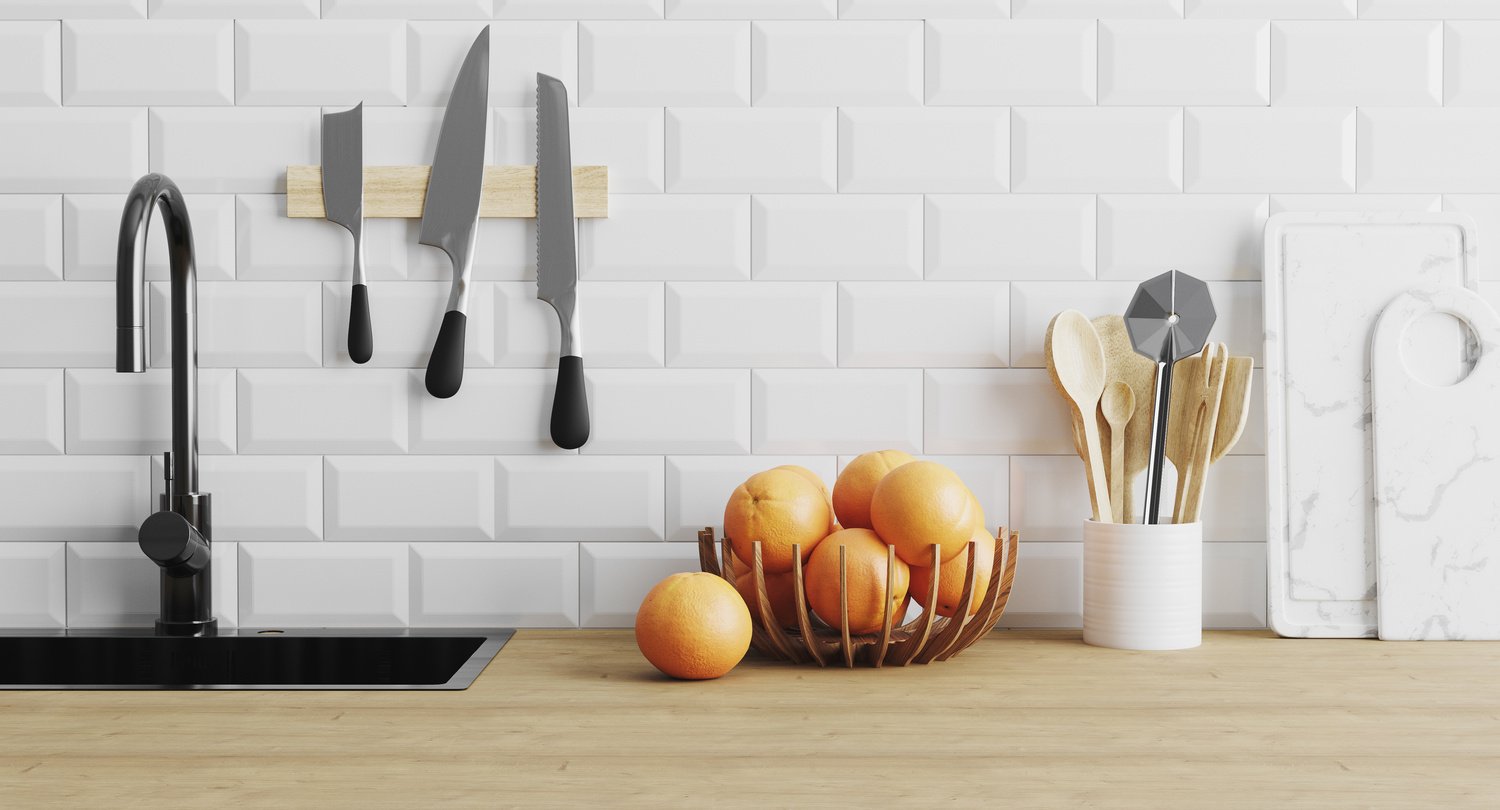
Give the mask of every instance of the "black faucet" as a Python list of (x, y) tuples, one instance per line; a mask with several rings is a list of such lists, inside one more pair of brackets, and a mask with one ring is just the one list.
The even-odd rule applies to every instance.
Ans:
[(157, 635), (186, 636), (214, 635), (218, 625), (212, 615), (210, 529), (210, 495), (197, 491), (197, 324), (196, 271), (190, 222), (182, 194), (169, 178), (155, 172), (139, 179), (131, 189), (122, 215), (117, 258), (117, 372), (144, 372), (146, 365), (144, 302), (146, 236), (153, 209), (160, 209), (168, 243), (170, 278), (172, 390), (172, 450), (164, 456), (166, 484), (158, 512), (145, 519), (137, 537), (143, 552), (160, 566), (160, 616), (155, 624)]

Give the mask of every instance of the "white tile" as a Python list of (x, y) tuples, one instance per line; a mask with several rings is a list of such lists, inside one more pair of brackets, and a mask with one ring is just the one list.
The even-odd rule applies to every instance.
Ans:
[(1271, 194), (1269, 211), (1271, 215), (1290, 211), (1327, 212), (1406, 211), (1429, 212), (1443, 210), (1444, 196), (1436, 194)]
[(697, 533), (705, 527), (713, 527), (717, 537), (723, 537), (723, 517), (725, 505), (730, 495), (739, 484), (755, 473), (783, 465), (798, 465), (811, 470), (821, 478), (830, 491), (836, 478), (835, 459), (832, 455), (814, 456), (669, 456), (666, 460), (666, 540), (696, 543)]
[[(62, 199), (63, 262), (68, 280), (116, 280), (119, 226), (126, 198), (124, 194), (69, 194)], [(235, 278), (235, 198), (231, 195), (205, 194), (186, 194), (184, 198), (192, 226), (194, 261), (199, 281), (220, 281)], [(169, 280), (168, 243), (160, 215), (153, 210), (146, 245), (146, 278), (155, 281)]]
[(1355, 112), (1348, 108), (1189, 108), (1185, 125), (1185, 161), (1186, 189), (1191, 192), (1351, 192), (1355, 190)]
[(782, 21), (757, 23), (752, 27), (753, 103), (766, 106), (913, 105), (923, 103), (923, 25), (916, 21), (822, 22)]
[[(426, 367), (448, 304), (451, 284), (446, 282), (399, 282), (369, 286), (370, 317), (374, 336), (373, 354), (365, 367), (420, 368)], [(323, 366), (356, 368), (348, 353), (348, 318), (351, 307), (352, 285), (341, 281), (323, 284)], [(488, 283), (471, 283), (466, 315), (464, 361), (466, 367), (494, 365), (494, 299)]]
[[(567, 88), (570, 103), (577, 104), (580, 92), (578, 67), (579, 63), (579, 39), (578, 24), (570, 21), (535, 21), (531, 22), (508, 22), (492, 26), (489, 101), (489, 106), (536, 106), (536, 74), (540, 72), (562, 80)], [(449, 88), (444, 87), (443, 94), (445, 98)], [(581, 161), (575, 160), (575, 165), (582, 165)]]
[(1362, 192), (1435, 192), (1490, 193), (1500, 186), (1500, 154), (1487, 146), (1500, 138), (1500, 109), (1455, 107), (1439, 109), (1407, 108), (1363, 108), (1358, 111), (1358, 189)]
[(1070, 453), (1073, 447), (1067, 407), (1045, 370), (1019, 368), (1015, 369), (940, 369), (925, 371), (924, 418), (925, 451), (932, 453), (992, 453), (1027, 454)]
[(835, 19), (838, 15), (837, 0), (667, 0), (665, 11), (667, 19)]
[(405, 543), (240, 543), (239, 548), (239, 626), (253, 628), (336, 627), (405, 627), (409, 614), (409, 550)]
[(1218, 543), (1205, 546), (1203, 552), (1203, 624), (1206, 629), (1225, 628), (1264, 628), (1267, 620), (1267, 606), (1266, 545), (1262, 537), (1255, 543)]
[(31, 541), (132, 541), (133, 549), (139, 524), (155, 508), (149, 501), (148, 464), (145, 457), (65, 456), (0, 456), (0, 539)]
[[(68, 20), (62, 24), (63, 55), (62, 72), (63, 101), (69, 105), (225, 105), (234, 103), (233, 24), (226, 20)], [(168, 54), (171, 58), (149, 58), (150, 54)]]
[(5, 18), (14, 19), (105, 18), (146, 18), (146, 0), (8, 0), (4, 9)]
[(1233, 354), (1251, 356), (1256, 367), (1262, 366), (1264, 343), (1264, 330), (1262, 286), (1260, 282), (1234, 281), (1230, 282), (1208, 282), (1209, 291), (1215, 306), (1218, 316), (1209, 336), (1209, 340), (1226, 343)]
[[(1082, 525), (1090, 516), (1091, 509), (1083, 461), (1070, 450), (1068, 455), (1010, 456), (1010, 528), (1020, 533), (1022, 539), (1034, 543), (1082, 542)], [(1145, 490), (1137, 488), (1138, 496)]]
[(725, 21), (674, 21), (666, 22), (585, 22), (578, 26), (578, 103), (591, 106), (742, 106), (751, 103), (751, 42), (749, 23)]
[(1013, 190), (1023, 192), (1173, 192), (1182, 190), (1183, 122), (1181, 110), (1174, 108), (1057, 108), (1033, 107), (1013, 109), (1011, 172)]
[(1477, 257), (1478, 278), (1486, 280), (1500, 279), (1500, 194), (1451, 194), (1441, 196), (1442, 210), (1467, 214), (1474, 219), (1477, 226), (1480, 246)]
[(151, 627), (159, 615), (160, 569), (143, 554), (135, 542), (123, 543), (68, 543), (66, 566), (68, 627), (76, 629), (128, 627)]
[(1007, 109), (965, 108), (879, 109), (845, 109), (840, 109), (839, 134), (839, 190), (845, 192), (970, 192), (999, 192), (1007, 190), (1010, 171), (1010, 117)]
[(238, 627), (238, 543), (215, 542), (213, 546), (213, 557), (210, 567), (212, 613), (217, 620), (219, 629), (233, 629)]
[[(584, 107), (570, 110), (569, 119), (573, 166), (602, 165), (608, 167), (610, 194), (654, 194), (664, 190), (664, 115), (662, 109), (633, 107), (611, 108)], [(536, 120), (534, 107), (496, 109), (494, 122), (495, 164), (527, 165), (535, 163)], [(430, 150), (422, 161), (430, 161)]]
[(1444, 64), (1440, 75), (1444, 90), (1443, 103), (1450, 106), (1500, 106), (1500, 22), (1464, 21), (1447, 23), (1444, 27), (1444, 40), (1442, 48)]
[(499, 538), (507, 541), (627, 541), (660, 540), (664, 537), (664, 463), (661, 456), (618, 456), (602, 457), (560, 456), (503, 456), (496, 459), (497, 516)]
[(838, 190), (838, 117), (833, 109), (688, 109), (680, 108), (667, 110), (667, 140), (666, 188), (672, 192), (830, 193)]
[(1183, 0), (1012, 0), (1012, 16), (1019, 18), (1147, 18), (1151, 19), (1183, 17)]
[[(430, 165), (434, 156), (444, 110), (442, 106), (432, 107), (413, 106), (409, 107), (365, 106), (361, 112), (363, 128), (362, 135), (363, 161), (366, 166), (399, 165)], [(323, 109), (323, 113), (337, 112), (349, 108), (345, 106), (331, 106)], [(367, 228), (373, 222), (366, 221)]]
[(14, 21), (0, 23), (0, 104), (12, 106), (52, 106), (60, 103), (61, 62), (60, 25), (53, 21)]
[(1106, 195), (1099, 197), (1098, 210), (1099, 229), (1098, 276), (1102, 279), (1144, 280), (1160, 274), (1164, 268), (1173, 268), (1205, 280), (1255, 280), (1261, 276), (1263, 231), (1268, 215), (1268, 198), (1264, 195)]
[(1275, 105), (1341, 106), (1436, 106), (1442, 104), (1443, 70), (1443, 34), (1440, 22), (1387, 22), (1294, 21), (1273, 23), (1272, 41), (1272, 98)]
[(607, 544), (583, 543), (580, 549), (580, 612), (582, 627), (631, 627), (645, 594), (661, 580), (674, 573), (699, 571), (696, 546), (683, 543), (663, 543)]
[(1018, 569), (1026, 572), (1025, 577), (1018, 574), (1007, 608), (998, 625), (1003, 628), (1056, 627), (1078, 628), (1082, 626), (1082, 543), (1030, 543), (1022, 542), (1017, 553)]
[(754, 451), (758, 453), (859, 453), (874, 449), (895, 449), (919, 453), (922, 449), (922, 373), (916, 369), (767, 369), (753, 372)]
[[(115, 372), (111, 369), (69, 369), (65, 381), (65, 416), (66, 450), (71, 454), (154, 454), (170, 449), (172, 440), (171, 372), (157, 368), (139, 374)], [(198, 410), (198, 445), (200, 452), (210, 455), (236, 452), (235, 372), (228, 369), (201, 369), (197, 378)]]
[(0, 193), (29, 193), (115, 192), (127, 188), (147, 169), (147, 114), (143, 108), (82, 109), (78, 108), (13, 107), (0, 110), (0, 142), (7, 146), (0, 154)]
[(610, 217), (582, 220), (578, 229), (579, 276), (591, 280), (727, 280), (748, 279), (750, 267), (750, 199), (743, 195), (671, 195), (616, 195), (610, 199)]
[(838, 365), (845, 367), (998, 367), (1007, 365), (1009, 338), (1009, 285), (999, 282), (847, 282), (839, 285), (838, 308)]
[(1096, 258), (1095, 237), (1096, 204), (1093, 195), (960, 195), (927, 195), (925, 199), (925, 274), (928, 279), (965, 280), (1093, 279)]
[(470, 369), (465, 373), (460, 395), (443, 400), (427, 395), (422, 380), (425, 371), (412, 370), (412, 398), (410, 404), (410, 450), (415, 453), (462, 454), (525, 453), (562, 453), (550, 439), (550, 416), (556, 381), (556, 371), (549, 368), (531, 369)]
[(1043, 342), (1047, 327), (1055, 315), (1066, 309), (1076, 309), (1092, 319), (1103, 315), (1122, 314), (1130, 302), (1138, 286), (1135, 282), (1109, 281), (1082, 283), (1069, 281), (1053, 282), (1015, 282), (1011, 286), (1011, 350), (1010, 363), (1012, 367), (1044, 368)]
[(156, 108), (150, 111), (150, 170), (168, 175), (186, 192), (243, 192), (276, 193), (285, 191), (286, 166), (318, 164), (319, 112), (316, 108)]
[(406, 371), (395, 369), (253, 369), (240, 371), (238, 389), (240, 423), (239, 450), (245, 453), (398, 453), (406, 451), (409, 390), (418, 384)]
[(666, 304), (667, 365), (681, 367), (830, 367), (837, 363), (837, 307), (834, 283), (756, 281), (752, 282), (675, 282), (667, 285)]
[(62, 198), (57, 195), (0, 195), (0, 242), (8, 247), (0, 259), (0, 281), (59, 280), (63, 275), (63, 231)]
[[(581, 348), (587, 367), (662, 367), (664, 354), (664, 291), (661, 282), (579, 282), (577, 323), (581, 334), (575, 349)], [(560, 323), (554, 308), (537, 298), (537, 286), (529, 282), (504, 282), (495, 284), (496, 366), (556, 368), (560, 349)]]
[(913, 19), (954, 17), (974, 19), (983, 18), (1003, 18), (1009, 15), (1009, 0), (839, 0), (839, 16), (844, 19)]
[(785, 195), (755, 195), (752, 206), (752, 268), (755, 279), (792, 280), (917, 279), (922, 276), (923, 213), (922, 198), (917, 195), (819, 195), (793, 194)]
[(926, 102), (935, 105), (1035, 105), (1058, 104), (1086, 105), (1094, 103), (1096, 86), (1096, 23), (1092, 20), (983, 20), (963, 19), (928, 21), (926, 39)]
[[(413, 21), (407, 24), (407, 105), (440, 108), (445, 107), (458, 71), (473, 42), (486, 23), (465, 21)], [(494, 37), (497, 29), (491, 26), (491, 56), (495, 55)], [(490, 80), (493, 86), (495, 76), (492, 68)]]
[[(219, 563), (227, 556), (218, 550), (221, 543), (244, 541), (317, 541), (323, 539), (323, 464), (320, 456), (204, 456), (199, 457), (199, 489), (212, 496), (212, 537), (215, 547), (215, 574), (219, 574)], [(152, 504), (156, 503), (164, 488), (162, 457), (158, 454), (151, 460)]]
[(1208, 21), (1106, 20), (1099, 22), (1099, 99), (1102, 104), (1147, 105), (1193, 104), (1264, 105), (1270, 101), (1269, 24), (1263, 21), (1215, 20)]
[[(476, 252), (472, 272), (474, 280), (536, 280), (537, 221), (533, 218), (484, 218), (479, 221)], [(452, 265), (440, 251), (415, 242), (420, 231), (420, 220), (414, 219), (408, 222), (408, 276), (414, 280), (452, 280)], [(623, 195), (616, 195), (610, 201), (611, 217), (615, 216)], [(601, 219), (581, 220), (578, 230), (580, 241), (585, 228), (583, 224), (605, 221)]]
[(287, 18), (316, 19), (319, 15), (319, 0), (150, 0), (150, 17), (155, 18)]
[(1462, 19), (1500, 19), (1500, 7), (1489, 0), (1359, 0), (1359, 14), (1361, 18), (1376, 19), (1439, 19), (1443, 18)]
[(63, 371), (58, 369), (0, 369), (0, 413), (6, 415), (0, 421), (0, 453), (33, 454), (63, 453), (64, 447), (63, 417), (64, 413)]
[(1357, 10), (1356, 0), (1187, 0), (1185, 16), (1190, 19), (1345, 19), (1350, 20), (1355, 19)]
[(66, 581), (65, 544), (59, 542), (47, 543), (14, 542), (0, 544), (0, 628), (62, 628), (66, 626)]
[[(258, 281), (349, 281), (352, 277), (353, 241), (347, 230), (324, 219), (287, 217), (285, 195), (255, 194), (236, 196), (234, 223), (237, 279)], [(364, 221), (364, 258), (369, 280), (373, 282), (404, 278), (407, 273), (407, 221), (395, 219), (374, 219)], [(451, 273), (451, 263), (444, 268), (446, 279)]]
[(370, 18), (389, 19), (412, 18), (457, 19), (461, 18), (488, 19), (493, 16), (494, 0), (322, 0), (322, 17), (326, 19), (349, 18)]
[(315, 104), (350, 105), (362, 102), (371, 106), (404, 104), (406, 100), (406, 27), (400, 20), (356, 20), (326, 21), (283, 20), (241, 20), (234, 27), (234, 80), (236, 104), (245, 105), (302, 105)]
[(1251, 543), (1264, 544), (1267, 534), (1266, 466), (1264, 457), (1257, 455), (1229, 455), (1211, 465), (1207, 473), (1203, 505), (1204, 539), (1206, 543)]
[(748, 370), (730, 369), (592, 369), (585, 372), (592, 425), (591, 437), (583, 453), (738, 453), (750, 451), (750, 376)]
[[(315, 282), (268, 282), (250, 283), (202, 282), (197, 285), (198, 323), (198, 364), (202, 368), (321, 366), (322, 362), (323, 327), (320, 285)], [(151, 283), (150, 316), (151, 366), (157, 368), (171, 367), (170, 284), (166, 282)]]
[(576, 627), (579, 619), (579, 546), (559, 543), (415, 543), (411, 545), (411, 624), (415, 627)]
[(495, 539), (495, 464), (489, 457), (461, 456), (331, 456), (325, 458), (324, 488), (326, 541), (478, 541)]
[(1252, 380), (1250, 394), (1250, 407), (1245, 427), (1240, 439), (1229, 452), (1232, 455), (1263, 455), (1266, 451), (1267, 439), (1265, 393), (1265, 378), (1263, 369), (1255, 369), (1252, 373)]
[(16, 281), (0, 283), (0, 367), (114, 366), (115, 283), (111, 282)]
[(660, 19), (663, 15), (663, 0), (494, 0), (496, 19)]

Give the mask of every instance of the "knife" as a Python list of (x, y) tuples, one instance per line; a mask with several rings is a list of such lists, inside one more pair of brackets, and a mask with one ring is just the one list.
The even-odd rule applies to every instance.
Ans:
[(354, 244), (352, 300), (349, 318), (348, 354), (355, 363), (364, 364), (371, 358), (373, 346), (371, 319), (362, 250), (362, 103), (351, 109), (335, 113), (323, 113), (321, 120), (321, 150), (323, 193), (326, 218), (350, 230)]
[(477, 36), (461, 66), (444, 113), (429, 182), (418, 242), (445, 250), (453, 265), (453, 283), (447, 308), (427, 368), (425, 382), (428, 392), (436, 398), (448, 398), (457, 393), (462, 382), (467, 304), (485, 161), (485, 145), (488, 117), (489, 29), (487, 25)]
[(538, 298), (550, 304), (559, 315), (561, 331), (561, 350), (550, 425), (552, 440), (563, 449), (576, 449), (588, 441), (590, 425), (582, 362), (577, 315), (577, 263), (567, 91), (561, 80), (537, 73), (537, 200)]

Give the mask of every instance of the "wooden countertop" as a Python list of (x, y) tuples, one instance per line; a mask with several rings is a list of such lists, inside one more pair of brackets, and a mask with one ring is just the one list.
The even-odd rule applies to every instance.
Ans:
[(1281, 640), (1266, 632), (1208, 633), (1201, 649), (1176, 653), (1132, 653), (1085, 647), (1076, 631), (999, 631), (949, 662), (898, 670), (820, 670), (751, 659), (720, 681), (689, 683), (663, 679), (638, 655), (630, 631), (520, 631), (470, 690), (461, 692), (0, 692), (0, 806), (98, 807), (665, 806), (973, 806), (1495, 806), (1500, 800), (1500, 644)]

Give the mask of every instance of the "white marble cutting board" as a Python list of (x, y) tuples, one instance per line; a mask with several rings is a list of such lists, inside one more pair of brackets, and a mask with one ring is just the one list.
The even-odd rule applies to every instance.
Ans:
[(1390, 301), (1410, 287), (1474, 286), (1475, 228), (1469, 217), (1451, 213), (1284, 213), (1271, 217), (1265, 229), (1264, 311), (1266, 330), (1269, 615), (1272, 627), (1281, 635), (1304, 637), (1367, 637), (1376, 635), (1376, 562), (1368, 358), (1375, 319)]
[[(1396, 298), (1378, 319), (1371, 351), (1374, 430), (1378, 576), (1378, 636), (1390, 640), (1500, 639), (1500, 459), (1500, 315), (1476, 293), (1458, 286), (1406, 293)], [(1420, 379), (1420, 367), (1433, 362), (1419, 351), (1403, 355), (1403, 340), (1417, 320), (1432, 313), (1448, 313), (1467, 323), (1478, 344), (1478, 357), (1468, 376), (1451, 385), (1433, 385)]]

